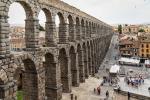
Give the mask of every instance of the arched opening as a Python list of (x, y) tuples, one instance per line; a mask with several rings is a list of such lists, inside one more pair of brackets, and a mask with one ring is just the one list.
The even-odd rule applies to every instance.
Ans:
[(79, 40), (81, 39), (81, 34), (80, 27), (81, 29), (80, 25), (80, 21), (78, 17), (76, 17), (76, 39)]
[(99, 25), (96, 24), (96, 34), (101, 35), (101, 31), (99, 34), (98, 31), (99, 30), (101, 30), (101, 26), (100, 28)]
[(28, 59), (24, 60), (23, 59), (24, 69), (25, 67), (24, 71), (21, 67), (18, 67), (15, 71), (13, 77), (15, 81), (16, 79), (17, 87), (17, 100), (37, 100), (38, 98), (38, 84), (37, 73), (34, 62), (32, 60)]
[(22, 75), (23, 76), (22, 79), (23, 87), (22, 85), (23, 91), (23, 100), (38, 100), (38, 78), (35, 64), (34, 63), (31, 59), (25, 59), (27, 60), (23, 60), (24, 65), (25, 69), (25, 70)]
[[(18, 49), (16, 50), (17, 49), (13, 50), (16, 51), (20, 49), (21, 47), (21, 50), (25, 48), (38, 48), (38, 41), (37, 37), (38, 33), (38, 27), (34, 27), (37, 25), (38, 25), (38, 20), (33, 17), (33, 12), (31, 6), (30, 8), (30, 4), (28, 4), (24, 1), (17, 1), (17, 3), (21, 4), (22, 8), (23, 7), (26, 14), (25, 15), (27, 17), (23, 18), (22, 18), (22, 14), (21, 14), (17, 14), (21, 16), (17, 16), (16, 17), (16, 13), (18, 13), (18, 10), (19, 12), (20, 13), (23, 11), (20, 11), (19, 10), (20, 7), (20, 4), (18, 9), (18, 4), (14, 3), (10, 5), (10, 6), (14, 4), (15, 5), (11, 8), (9, 8), (10, 13), (12, 8), (12, 12), (11, 15), (8, 11), (8, 15), (9, 15), (11, 19), (11, 16), (14, 16), (14, 18), (12, 18), (12, 22), (10, 20), (10, 23), (15, 23), (16, 24), (12, 26), (14, 26), (16, 30), (15, 31), (13, 27), (12, 29), (12, 33), (15, 33), (16, 37), (15, 35), (14, 37), (14, 35), (9, 37), (14, 38), (10, 41), (15, 41), (11, 43), (14, 43), (9, 47), (13, 47)], [(21, 21), (21, 23), (18, 22), (19, 18), (20, 19), (24, 19), (22, 20)], [(24, 24), (24, 20), (25, 18), (25, 26)], [(24, 12), (23, 14), (24, 16)], [(16, 34), (17, 33), (18, 33), (17, 35)], [(21, 32), (21, 36), (20, 34)], [(18, 27), (15, 27), (16, 26)]]
[(71, 72), (72, 82), (72, 86), (79, 86), (79, 70), (76, 64), (77, 64), (76, 59), (77, 61), (76, 56), (75, 50), (73, 46), (72, 45), (69, 52), (70, 58), (70, 62)]
[(69, 41), (73, 42), (71, 41), (74, 41), (75, 37), (74, 39), (75, 35), (75, 31), (74, 33), (75, 30), (74, 23), (71, 15), (69, 15), (67, 19), (67, 22), (69, 30), (69, 39), (68, 37)]
[(45, 46), (45, 39), (46, 29), (45, 28), (46, 16), (45, 16), (47, 13), (46, 14), (47, 10), (46, 9), (42, 9), (44, 10), (41, 10), (38, 17), (39, 21), (39, 46), (42, 46), (40, 47)]
[(61, 71), (61, 80), (63, 91), (64, 92), (66, 93), (71, 92), (71, 82), (72, 84), (71, 80), (70, 71), (71, 71), (69, 67), (68, 66), (68, 60), (66, 52), (64, 48), (60, 50), (59, 53), (59, 57), (58, 57), (60, 69)]
[(86, 37), (89, 37), (89, 25), (87, 21), (86, 22)]
[(17, 68), (14, 73), (14, 77), (13, 75), (14, 78), (17, 82), (16, 81), (17, 85), (17, 99), (23, 100), (23, 74), (24, 70), (23, 72), (22, 68)]
[(66, 24), (62, 13), (58, 12), (56, 16), (55, 23), (56, 21), (56, 34), (57, 42), (62, 43), (66, 43), (67, 39), (68, 41), (67, 37), (67, 33), (66, 35), (67, 29), (67, 25)]
[(88, 59), (88, 64), (89, 72), (90, 76), (92, 72), (91, 65), (92, 67), (91, 62), (91, 51), (89, 42), (87, 42), (87, 47)]
[(82, 53), (84, 52), (82, 52), (80, 44), (78, 44), (77, 48), (78, 58), (78, 62), (79, 72), (79, 76), (80, 82), (85, 82), (85, 74), (83, 62), (83, 54)]
[(5, 95), (4, 82), (1, 78), (0, 80), (0, 99), (4, 99)]
[(90, 42), (91, 49), (90, 47), (91, 51), (90, 49), (91, 53), (91, 64), (92, 76), (94, 76), (95, 72), (94, 59), (94, 47), (92, 39)]
[(86, 32), (84, 31), (86, 31), (85, 28), (86, 28), (85, 25), (83, 18), (81, 21), (82, 34), (82, 37), (84, 40), (86, 36)]
[(89, 72), (88, 64), (88, 60), (87, 56), (88, 58), (87, 53), (85, 42), (83, 45), (83, 53), (84, 63), (85, 73), (85, 77), (88, 78), (89, 76)]
[(56, 67), (57, 69), (56, 64), (54, 61), (54, 56), (52, 54), (48, 53), (45, 55), (45, 60), (44, 64), (45, 70), (45, 94), (48, 100), (53, 99), (60, 98), (55, 96), (55, 95), (57, 91), (57, 90), (54, 89), (57, 87), (57, 81), (56, 76), (57, 78), (56, 73), (57, 73), (56, 69), (57, 71)]
[(92, 26), (90, 21), (89, 24), (89, 31), (88, 36), (91, 37), (92, 31)]
[(94, 33), (93, 30), (93, 26), (94, 28), (93, 22), (91, 22), (91, 37), (92, 37)]
[(39, 37), (39, 45), (43, 46), (43, 47), (47, 46), (46, 47), (54, 46), (55, 44), (55, 40), (53, 39), (55, 39), (57, 34), (54, 33), (56, 33), (56, 29), (55, 20), (52, 20), (52, 15), (50, 11), (48, 9), (44, 8), (40, 11), (39, 16), (39, 21), (40, 25), (39, 30), (40, 30)]
[[(29, 13), (30, 10), (28, 12), (28, 8), (29, 9), (31, 9), (27, 6), (25, 5), (28, 5), (22, 2), (16, 2), (10, 5), (8, 14), (9, 18), (8, 21), (10, 25), (10, 29), (9, 27), (10, 31), (9, 38), (10, 43), (9, 41), (10, 45), (10, 51), (16, 52), (20, 52), (21, 51), (26, 47), (25, 42), (25, 22), (24, 20), (26, 19), (27, 13)], [(15, 14), (17, 13), (19, 12), (19, 14)]]

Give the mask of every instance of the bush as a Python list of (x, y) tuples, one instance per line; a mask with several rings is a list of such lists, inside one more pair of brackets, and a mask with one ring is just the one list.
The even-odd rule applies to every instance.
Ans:
[(17, 100), (23, 100), (23, 92), (21, 91), (17, 91)]

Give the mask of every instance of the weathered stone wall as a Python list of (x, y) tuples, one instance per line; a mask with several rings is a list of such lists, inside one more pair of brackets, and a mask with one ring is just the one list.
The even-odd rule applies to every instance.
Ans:
[[(5, 100), (16, 100), (16, 96), (18, 84), (21, 79), (22, 83), (22, 89), (24, 96), (24, 100), (61, 100), (62, 92), (66, 92), (67, 93), (71, 92), (72, 86), (78, 86), (86, 80), (90, 75), (94, 76), (107, 52), (113, 34), (111, 26), (110, 26), (99, 20), (61, 1), (57, 0), (0, 0), (0, 99)], [(25, 9), (26, 14), (25, 27), (26, 50), (19, 53), (11, 54), (9, 48), (9, 32), (8, 13), (10, 5), (15, 2), (20, 3)], [(41, 10), (43, 10), (46, 16), (46, 47), (39, 47), (38, 41), (39, 29), (39, 22), (38, 15)], [(58, 32), (59, 36), (57, 41), (55, 36), (56, 32), (56, 25), (55, 18), (58, 14), (60, 21), (59, 30)], [(69, 20), (69, 23), (66, 21)]]

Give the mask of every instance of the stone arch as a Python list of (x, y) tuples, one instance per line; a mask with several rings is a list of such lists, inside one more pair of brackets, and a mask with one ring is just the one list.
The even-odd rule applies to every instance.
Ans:
[(65, 49), (63, 48), (59, 50), (59, 55), (58, 60), (61, 72), (61, 80), (63, 91), (64, 92), (66, 93), (71, 92), (71, 80), (70, 73), (71, 75), (70, 71), (71, 73), (70, 68), (68, 65), (69, 65), (69, 60)]
[(93, 23), (89, 22), (89, 32), (88, 36), (91, 37), (92, 31), (92, 24)]
[[(15, 56), (14, 63), (10, 66), (8, 67), (13, 68), (13, 75), (8, 76), (11, 77), (13, 77), (13, 80), (18, 83), (20, 81), (22, 81), (21, 87), (22, 87), (20, 90), (18, 89), (20, 91), (22, 92), (23, 96), (22, 96), (24, 100), (33, 99), (31, 100), (44, 99), (39, 95), (44, 95), (42, 90), (42, 86), (40, 82), (41, 81), (42, 81), (42, 85), (45, 81), (41, 80), (40, 77), (40, 73), (38, 73), (38, 71), (40, 66), (40, 62), (37, 62), (35, 58), (33, 58), (35, 57), (29, 54), (22, 54), (24, 55), (17, 56), (17, 59)], [(15, 84), (14, 88), (16, 89), (19, 85), (20, 84)], [(17, 90), (13, 92), (15, 92), (15, 95), (12, 96), (16, 96), (16, 92)], [(42, 70), (41, 67), (40, 70)], [(40, 89), (39, 87), (40, 85)]]
[(86, 37), (89, 37), (89, 24), (87, 20), (86, 23)]
[(76, 39), (79, 40), (80, 40), (82, 35), (81, 32), (80, 20), (79, 17), (76, 17)]
[(93, 32), (94, 30), (93, 26), (94, 28), (94, 24), (95, 23), (91, 22), (91, 37), (92, 35), (93, 34), (95, 33)]
[(68, 30), (67, 32), (68, 28), (67, 30), (68, 27), (63, 14), (60, 12), (57, 13), (57, 14), (59, 18), (60, 24), (59, 22), (58, 33), (59, 43), (66, 43), (68, 40), (68, 35), (67, 37), (68, 32), (67, 34)]
[[(96, 33), (95, 23), (93, 23), (93, 34), (97, 34)], [(98, 35), (96, 35), (96, 36), (97, 36)]]
[(25, 25), (25, 42), (26, 48), (38, 48), (38, 41), (37, 43), (38, 39), (38, 31), (37, 31), (38, 29), (39, 28), (34, 26), (38, 26), (38, 21), (36, 13), (35, 12), (37, 11), (33, 10), (32, 6), (34, 6), (30, 4), (30, 2), (21, 1), (21, 0), (20, 1), (16, 0), (15, 0), (11, 3), (15, 2), (20, 3), (18, 4), (22, 4), (21, 5), (24, 9), (26, 14)]
[(60, 12), (57, 13), (57, 14), (59, 18), (60, 22), (60, 24), (64, 24), (65, 22), (64, 15)]
[(73, 19), (71, 15), (68, 15), (68, 19), (67, 17), (68, 21), (68, 25), (69, 31), (69, 39), (68, 37), (69, 41), (74, 41), (75, 39), (75, 28)]
[(52, 16), (52, 11), (51, 11), (46, 7), (42, 7), (41, 9), (44, 13), (46, 18), (45, 27), (45, 42), (43, 46), (45, 46), (50, 47), (55, 46), (55, 42), (54, 38), (56, 30), (55, 20), (53, 19), (55, 19), (53, 15)]
[(84, 42), (82, 48), (83, 46), (83, 59), (85, 72), (85, 78), (88, 78), (89, 77), (89, 73), (88, 62), (87, 49), (86, 44)]
[(95, 70), (94, 66), (95, 68), (94, 63), (94, 49), (93, 40), (90, 41), (90, 45), (91, 49), (90, 47), (91, 51), (90, 49), (91, 53), (91, 63), (92, 67), (91, 65), (92, 69), (91, 67), (92, 71), (92, 75), (94, 76)]
[(77, 66), (77, 60), (76, 56), (77, 58), (76, 54), (75, 49), (72, 45), (69, 52), (70, 58), (70, 64), (71, 70), (72, 82), (72, 86), (79, 86), (79, 68)]
[[(54, 58), (54, 55), (48, 52), (48, 53), (45, 54), (45, 60), (44, 64), (45, 70), (45, 96), (46, 96), (48, 100), (53, 100), (57, 99), (60, 100), (61, 98), (62, 92), (60, 91), (62, 91), (60, 87), (61, 87), (59, 83), (58, 85), (58, 80), (60, 83), (60, 74), (58, 74), (59, 72), (57, 65)], [(55, 89), (58, 87), (59, 87), (59, 89)]]
[(83, 61), (83, 52), (80, 44), (77, 45), (78, 61), (79, 72), (79, 76), (80, 82), (85, 82), (85, 75)]
[(89, 73), (91, 76), (92, 72), (92, 68), (91, 57), (91, 49), (89, 41), (87, 41), (87, 47), (88, 59), (88, 63)]
[(102, 30), (99, 24), (96, 26), (97, 32), (97, 34), (100, 34), (98, 35), (102, 34), (101, 31), (102, 33), (101, 29)]
[(81, 31), (82, 35), (82, 38), (85, 39), (86, 35), (86, 27), (84, 19), (82, 19), (81, 22), (81, 29), (82, 33)]
[(49, 11), (48, 7), (46, 7), (42, 6), (39, 12), (42, 11), (44, 12), (46, 18), (46, 22), (52, 22), (52, 14), (50, 10)]
[(23, 77), (23, 83), (22, 81), (23, 85), (23, 96), (24, 94), (23, 99), (26, 100), (30, 99), (33, 100), (38, 100), (39, 96), (38, 98), (38, 91), (39, 93), (38, 88), (38, 76), (35, 64), (32, 60), (28, 58), (28, 59), (23, 60), (23, 65), (24, 63), (25, 72), (24, 70), (22, 77), (23, 75), (22, 79)]
[(10, 5), (16, 2), (17, 3), (18, 3), (24, 8), (26, 15), (26, 19), (29, 19), (35, 17), (34, 11), (31, 4), (28, 2), (20, 0), (12, 0), (11, 2), (7, 2), (7, 5), (9, 6), (5, 6), (9, 8), (5, 9), (6, 10), (5, 13), (6, 11), (6, 16), (8, 16), (8, 13)]
[[(10, 33), (9, 29), (9, 25), (10, 26), (8, 22), (8, 18), (9, 18), (8, 14), (11, 3), (12, 4), (15, 2), (19, 3), (24, 9), (26, 14), (26, 19), (30, 19), (34, 17), (32, 16), (35, 16), (33, 12), (34, 12), (32, 7), (31, 7), (30, 3), (24, 1), (14, 0), (8, 1), (10, 0), (5, 0), (7, 1), (1, 1), (1, 4), (4, 5), (0, 7), (1, 11), (3, 11), (3, 13), (0, 13), (0, 22), (4, 24), (2, 24), (0, 25), (1, 29), (1, 32), (0, 33), (4, 36), (0, 38), (0, 39), (4, 39), (6, 41), (2, 41), (1, 44), (6, 44), (5, 46), (3, 45), (0, 46), (0, 48), (3, 48), (1, 52), (1, 56), (0, 54), (1, 57), (5, 57), (10, 55), (8, 42), (9, 40), (9, 31)], [(28, 33), (28, 28), (26, 28), (26, 33)], [(28, 47), (27, 45), (29, 44), (26, 42), (26, 47)], [(28, 26), (27, 24), (27, 20), (26, 23), (26, 27)], [(32, 38), (34, 38), (33, 36)], [(30, 23), (31, 25), (31, 22)], [(33, 39), (32, 40), (33, 42)]]

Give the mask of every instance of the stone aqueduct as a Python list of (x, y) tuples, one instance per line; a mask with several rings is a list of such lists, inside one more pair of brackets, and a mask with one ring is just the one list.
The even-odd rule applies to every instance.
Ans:
[[(24, 100), (45, 100), (46, 97), (49, 100), (61, 100), (62, 92), (68, 93), (71, 92), (72, 86), (78, 87), (82, 83), (89, 77), (89, 75), (93, 76), (98, 70), (98, 68), (104, 57), (108, 49), (113, 34), (112, 27), (99, 20), (83, 12), (78, 9), (58, 0), (0, 0), (0, 62), (0, 99), (5, 100), (16, 100), (17, 87), (18, 83), (18, 79), (22, 78), (22, 88), (24, 95)], [(8, 13), (10, 5), (15, 2), (19, 2), (24, 8), (26, 13), (25, 30), (26, 50), (22, 51), (21, 53), (11, 54), (9, 47), (9, 32)], [(46, 16), (46, 47), (40, 47), (38, 44), (38, 35), (39, 31), (38, 15), (41, 10), (43, 10)], [(60, 20), (59, 29), (59, 35), (58, 42), (54, 36), (56, 33), (55, 16), (58, 15)], [(69, 20), (69, 23), (66, 21)]]

